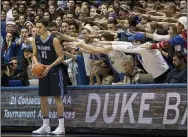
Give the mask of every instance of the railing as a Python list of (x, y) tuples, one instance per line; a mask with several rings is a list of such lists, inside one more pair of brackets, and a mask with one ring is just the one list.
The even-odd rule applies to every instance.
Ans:
[[(72, 86), (68, 86), (68, 89), (84, 89), (82, 90), (87, 89), (143, 89), (160, 88), (186, 88), (187, 86), (187, 84), (136, 84), (134, 85), (100, 85), (94, 86), (86, 85)], [(14, 91), (21, 90), (19, 91), (30, 90), (36, 90), (39, 88), (35, 86), (30, 86), (28, 87), (1, 87), (1, 90), (4, 91)]]

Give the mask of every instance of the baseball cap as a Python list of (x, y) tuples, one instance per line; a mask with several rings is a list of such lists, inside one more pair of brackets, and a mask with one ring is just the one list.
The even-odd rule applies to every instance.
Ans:
[(187, 25), (188, 25), (187, 21), (187, 17), (185, 16), (183, 16), (179, 18), (178, 21), (180, 23), (185, 26), (183, 27), (186, 29), (187, 29)]
[(90, 31), (91, 34), (93, 31), (93, 29), (90, 25), (86, 25), (81, 29), (86, 29)]
[(26, 21), (24, 24), (25, 27), (27, 23), (28, 25), (28, 23), (32, 25), (34, 24), (30, 21)]
[(25, 46), (21, 49), (24, 51), (31, 51), (32, 52), (33, 51), (31, 46)]
[(10, 20), (9, 19), (6, 23), (6, 25), (16, 25), (16, 23), (14, 21)]
[(132, 42), (133, 40), (140, 41), (144, 42), (145, 40), (145, 34), (143, 33), (137, 32), (139, 33), (136, 33), (133, 35), (129, 37), (128, 36), (128, 41)]
[(125, 10), (123, 11), (128, 11), (129, 13), (130, 9), (130, 6), (124, 4), (120, 6), (120, 9)]
[(48, 2), (45, 0), (40, 0), (40, 4), (43, 4), (44, 2), (44, 4)]

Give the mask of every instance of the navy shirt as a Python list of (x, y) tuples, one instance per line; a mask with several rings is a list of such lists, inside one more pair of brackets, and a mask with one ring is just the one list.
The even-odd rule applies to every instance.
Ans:
[(42, 63), (40, 64), (48, 65), (52, 64), (57, 58), (57, 55), (53, 46), (53, 41), (55, 36), (54, 35), (50, 35), (45, 39), (47, 40), (43, 40), (39, 37), (41, 36), (37, 36), (35, 40), (38, 54), (39, 60)]
[(185, 68), (181, 70), (177, 69), (173, 69), (172, 71), (168, 73), (168, 76), (165, 82), (166, 83), (187, 83), (187, 67), (185, 67)]
[(1, 50), (1, 57), (4, 62), (2, 63), (7, 62), (9, 62), (11, 58), (16, 56), (16, 43), (15, 42), (11, 43), (11, 44), (5, 52), (5, 44), (4, 42)]

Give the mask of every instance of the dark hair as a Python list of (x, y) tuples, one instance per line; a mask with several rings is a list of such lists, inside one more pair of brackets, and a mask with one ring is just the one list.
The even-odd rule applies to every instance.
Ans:
[(157, 28), (156, 33), (159, 35), (168, 35), (168, 30), (165, 28)]
[(26, 27), (24, 26), (20, 28), (20, 31), (21, 33), (22, 29), (26, 29), (28, 31), (30, 30)]
[[(15, 35), (11, 32), (7, 32), (6, 35), (9, 33), (12, 35), (12, 39), (11, 42), (14, 42), (15, 40)], [(5, 46), (4, 44), (4, 50), (7, 50), (8, 49), (8, 45), (7, 42), (4, 42)], [(5, 39), (5, 41), (6, 41), (6, 40)]]
[(42, 14), (45, 15), (43, 14), (48, 13), (50, 18), (49, 21), (53, 20), (52, 19), (52, 16), (49, 11), (46, 11)]
[(84, 26), (87, 24), (91, 24), (89, 25), (94, 26), (94, 23), (91, 21), (87, 21), (85, 23), (84, 21)]
[(10, 63), (12, 60), (17, 60), (18, 65), (19, 65), (19, 61), (17, 57), (13, 57), (10, 59)]
[(48, 21), (46, 19), (42, 18), (40, 19), (35, 23), (40, 23), (44, 25), (46, 27), (48, 27)]
[(105, 41), (114, 41), (114, 35), (110, 33), (106, 32), (107, 33), (104, 33), (100, 36), (103, 37), (107, 40)]
[(79, 26), (76, 22), (72, 22), (68, 24), (70, 25), (68, 26), (74, 25), (76, 28), (76, 30), (79, 30)]
[(74, 12), (70, 11), (69, 10), (66, 14), (67, 17), (67, 14), (72, 14), (74, 19), (75, 15)]
[(44, 9), (40, 8), (37, 9), (37, 14), (40, 9), (44, 14)]
[[(26, 15), (22, 14), (19, 14), (18, 18), (20, 18), (22, 15), (26, 21)], [(24, 23), (25, 23), (25, 22), (24, 21)]]
[(118, 23), (116, 19), (112, 19), (114, 20), (110, 20), (109, 19), (108, 24), (112, 24), (117, 25)]
[(18, 9), (14, 8), (13, 7), (12, 11), (17, 11), (19, 13)]
[(136, 19), (137, 18), (133, 17), (129, 19), (128, 22), (129, 25), (132, 26), (136, 27), (137, 23)]
[[(102, 63), (104, 63), (108, 66), (105, 67), (109, 68), (109, 70), (108, 74), (110, 75), (114, 75), (114, 73), (110, 66), (110, 63), (106, 60), (105, 60), (100, 64), (102, 65)], [(103, 66), (101, 66), (99, 66), (101, 67)]]
[(48, 25), (49, 29), (51, 27), (57, 27), (56, 23), (54, 22), (49, 23), (49, 27)]
[(22, 62), (23, 66), (23, 71), (26, 72), (27, 72), (29, 64), (29, 61), (32, 62), (31, 58), (28, 59), (30, 60), (27, 60), (24, 55), (23, 53), (23, 58)]
[(10, 42), (14, 42), (16, 38), (15, 37), (14, 33), (10, 32), (7, 32), (6, 35), (9, 33), (12, 35), (12, 41)]
[(68, 21), (64, 20), (64, 22), (63, 20), (61, 24), (64, 23), (68, 24), (70, 27), (70, 23)]
[(174, 53), (173, 56), (174, 58), (175, 56), (180, 60), (182, 60), (183, 59), (186, 64), (187, 62), (186, 58), (187, 56), (185, 58), (185, 54), (181, 51), (178, 51)]
[(26, 11), (26, 5), (22, 3), (20, 3), (19, 6), (19, 8), (22, 4), (25, 8)]

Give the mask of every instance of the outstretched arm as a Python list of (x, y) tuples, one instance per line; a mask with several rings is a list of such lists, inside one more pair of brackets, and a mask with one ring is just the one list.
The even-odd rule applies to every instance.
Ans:
[(68, 57), (74, 59), (72, 60), (76, 60), (76, 55), (74, 55), (70, 53), (63, 51), (64, 55)]
[(94, 54), (102, 53), (100, 52), (104, 49), (101, 47), (97, 47), (92, 45), (88, 45), (88, 44), (83, 43), (78, 46), (83, 47), (81, 48), (85, 49), (92, 52)]
[(70, 42), (74, 41), (78, 41), (77, 38), (68, 36), (68, 35), (55, 31), (51, 33), (56, 36), (61, 40), (70, 41)]

